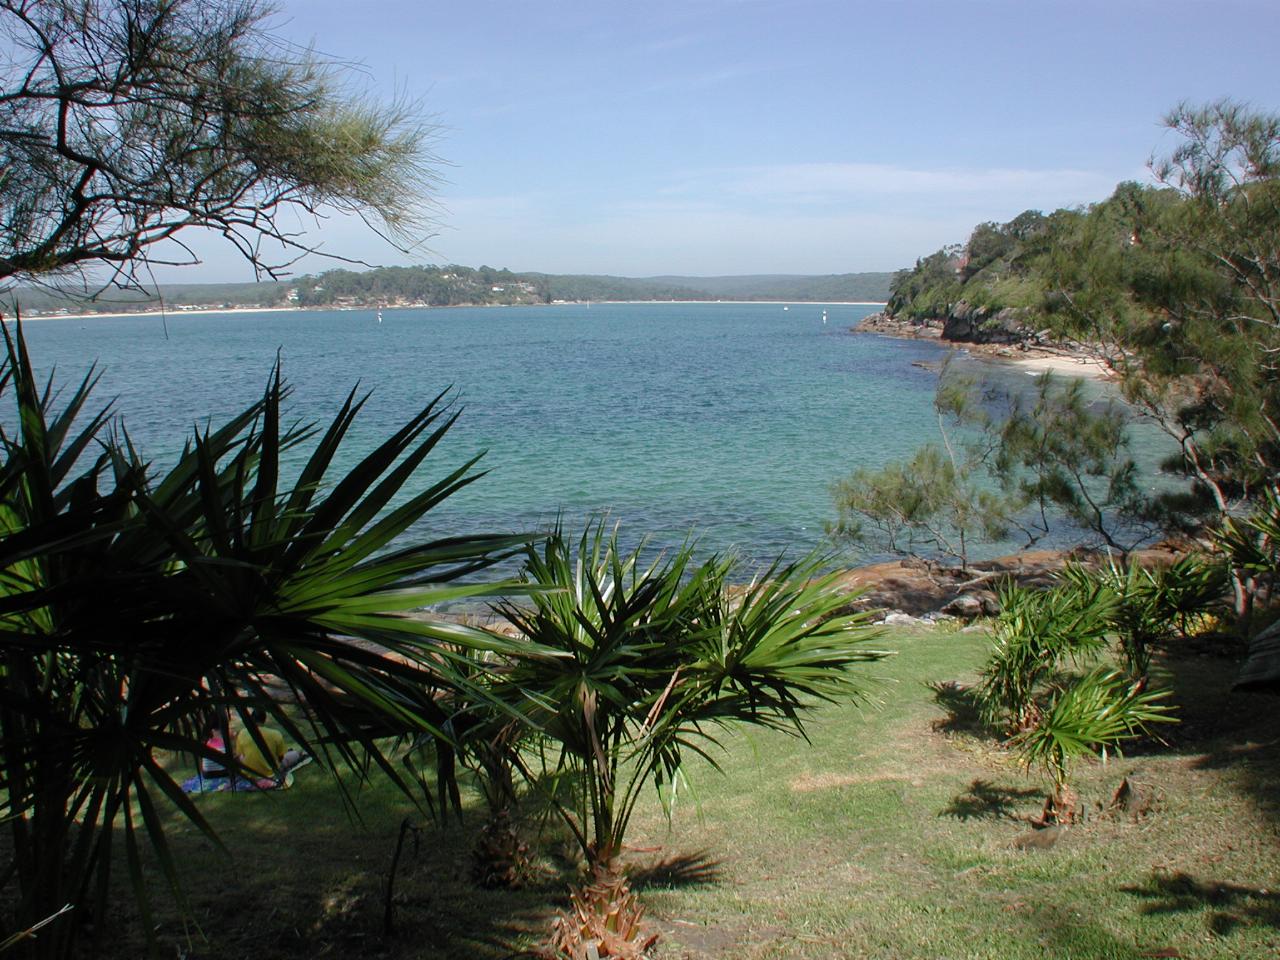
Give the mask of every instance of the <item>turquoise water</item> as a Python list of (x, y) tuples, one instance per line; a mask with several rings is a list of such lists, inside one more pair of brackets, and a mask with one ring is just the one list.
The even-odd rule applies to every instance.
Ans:
[(177, 451), (195, 423), (237, 412), (260, 395), (278, 349), (293, 391), (292, 412), (301, 419), (327, 421), (356, 382), (373, 391), (347, 451), (352, 460), (397, 427), (415, 409), (446, 388), (465, 410), (428, 472), (438, 472), (483, 450), (488, 474), (435, 513), (420, 535), (544, 528), (560, 513), (571, 519), (606, 511), (632, 539), (646, 532), (657, 547), (678, 544), (693, 530), (707, 549), (735, 549), (754, 560), (823, 544), (823, 523), (833, 518), (828, 485), (859, 465), (878, 465), (938, 436), (932, 404), (938, 362), (948, 351), (934, 343), (848, 335), (848, 328), (875, 308), (843, 305), (711, 304), (600, 304), (517, 308), (463, 308), (385, 311), (380, 324), (371, 311), (243, 314), (48, 321), (26, 325), (27, 338), (38, 368), (56, 366), (65, 384), (96, 359), (105, 372), (98, 398), (115, 397), (133, 438), (148, 457), (161, 465)]

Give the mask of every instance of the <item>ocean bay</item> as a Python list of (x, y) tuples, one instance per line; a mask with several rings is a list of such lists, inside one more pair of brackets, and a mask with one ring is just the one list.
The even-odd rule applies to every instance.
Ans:
[(932, 402), (938, 363), (949, 351), (935, 343), (849, 335), (848, 328), (875, 307), (831, 304), (647, 303), (384, 311), (381, 323), (373, 311), (314, 311), (48, 321), (26, 325), (35, 364), (65, 385), (96, 360), (104, 372), (97, 399), (115, 397), (133, 440), (158, 465), (171, 459), (196, 424), (229, 416), (260, 396), (278, 349), (285, 378), (293, 386), (290, 413), (302, 421), (327, 421), (356, 382), (373, 392), (352, 433), (348, 463), (371, 448), (431, 397), (446, 390), (462, 410), (457, 424), (425, 468), (433, 477), (484, 450), (485, 475), (433, 514), (422, 535), (546, 528), (561, 513), (572, 520), (603, 512), (622, 524), (629, 541), (645, 532), (659, 548), (673, 546), (695, 532), (706, 549), (734, 549), (755, 560), (824, 544), (823, 524), (834, 516), (827, 487), (859, 465), (880, 465), (938, 437)]

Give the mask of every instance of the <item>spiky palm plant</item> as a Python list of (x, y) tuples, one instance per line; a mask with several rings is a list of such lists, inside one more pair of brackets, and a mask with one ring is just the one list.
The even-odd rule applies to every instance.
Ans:
[(1121, 655), (1132, 678), (1141, 683), (1147, 682), (1153, 650), (1176, 633), (1185, 636), (1194, 619), (1221, 609), (1227, 585), (1225, 571), (1192, 552), (1170, 564), (1159, 566), (1145, 565), (1135, 558), (1123, 565), (1110, 558), (1105, 565), (1095, 568), (1072, 563), (1063, 569), (1060, 588), (1086, 597), (1100, 590), (1112, 595), (1113, 600), (1108, 615), (1111, 628), (1118, 638)]
[(1078, 801), (1068, 783), (1073, 760), (1090, 755), (1107, 756), (1108, 751), (1118, 751), (1123, 742), (1141, 735), (1153, 724), (1176, 722), (1171, 706), (1163, 702), (1168, 696), (1167, 691), (1149, 691), (1123, 671), (1110, 667), (1098, 667), (1089, 673), (1055, 689), (1042, 715), (1034, 726), (1021, 732), (1011, 743), (1028, 767), (1040, 766), (1051, 780), (1052, 789), (1041, 818), (1044, 823), (1070, 823), (1078, 819)]
[(1156, 577), (1154, 571), (1135, 561), (1120, 565), (1114, 558), (1108, 557), (1106, 563), (1096, 568), (1070, 562), (1062, 571), (1058, 591), (1068, 598), (1102, 592), (1112, 599), (1107, 614), (1107, 628), (1117, 636), (1121, 655), (1132, 678), (1143, 683), (1149, 673), (1152, 651), (1168, 630), (1160, 609)]
[(1034, 590), (1007, 583), (998, 590), (1001, 612), (996, 622), (992, 655), (983, 671), (979, 694), (984, 722), (1016, 732), (1034, 726), (1040, 715), (1036, 692), (1064, 659), (1076, 660), (1101, 648), (1110, 625), (1109, 617), (1116, 601), (1111, 593), (1099, 586), (1073, 590)]
[(1264, 489), (1251, 513), (1243, 517), (1227, 517), (1213, 536), (1214, 544), (1233, 568), (1249, 582), (1251, 600), (1255, 597), (1264, 604), (1271, 600), (1280, 577), (1280, 484), (1274, 483)]
[[(17, 399), (15, 426), (0, 430), (0, 809), (12, 835), (16, 894), (3, 934), (32, 927), (70, 905), (75, 908), (21, 947), (45, 958), (69, 955), (87, 914), (103, 911), (118, 834), (148, 930), (148, 901), (142, 881), (141, 850), (148, 845), (175, 891), (178, 872), (165, 842), (160, 805), (167, 803), (211, 835), (211, 829), (162, 761), (166, 751), (207, 756), (198, 729), (208, 714), (259, 707), (335, 770), (345, 760), (358, 771), (369, 757), (399, 781), (375, 737), (387, 730), (440, 730), (446, 710), (433, 695), (458, 679), (453, 666), (464, 647), (506, 648), (511, 645), (487, 633), (405, 613), (443, 600), (491, 593), (499, 584), (463, 582), (528, 539), (475, 535), (397, 547), (392, 542), (434, 506), (477, 477), (470, 462), (394, 502), (456, 418), (439, 396), (354, 467), (332, 477), (335, 457), (363, 401), (352, 394), (325, 431), (281, 426), (284, 389), (277, 368), (262, 399), (219, 428), (200, 430), (170, 470), (159, 474), (139, 456), (123, 430), (109, 433), (110, 409), (83, 417), (96, 378), (88, 375), (61, 405), (51, 386), (40, 391), (19, 329), (0, 378), (3, 394)], [(314, 444), (293, 483), (282, 483), (281, 456), (307, 442)], [(300, 709), (296, 717), (267, 688), (281, 682)]]
[[(997, 623), (994, 652), (985, 669), (980, 693), (984, 719), (1014, 732), (1009, 742), (1027, 766), (1042, 766), (1052, 784), (1040, 823), (1069, 823), (1077, 818), (1078, 802), (1069, 784), (1070, 764), (1079, 757), (1117, 750), (1122, 742), (1143, 734), (1150, 724), (1176, 722), (1166, 692), (1147, 689), (1146, 665), (1149, 646), (1139, 646), (1147, 628), (1134, 622), (1139, 615), (1155, 615), (1146, 599), (1136, 611), (1124, 607), (1129, 589), (1142, 598), (1151, 596), (1134, 585), (1148, 582), (1143, 577), (1113, 566), (1101, 574), (1070, 566), (1057, 588), (1035, 591), (1010, 585), (1001, 592), (1002, 613)], [(1105, 649), (1107, 635), (1119, 625), (1133, 631), (1121, 644), (1125, 670), (1102, 664), (1081, 676), (1060, 674), (1065, 660), (1078, 668)], [(1144, 666), (1140, 674), (1134, 671), (1138, 661)]]
[(618, 547), (617, 533), (596, 522), (584, 531), (574, 548), (559, 529), (529, 552), (525, 576), (533, 583), (556, 588), (533, 594), (531, 608), (504, 602), (498, 610), (538, 646), (514, 658), (492, 693), (526, 718), (539, 737), (536, 756), (518, 753), (512, 759), (531, 784), (545, 788), (591, 865), (607, 867), (621, 851), (627, 826), (643, 788), (651, 782), (667, 798), (688, 752), (709, 758), (719, 729), (739, 724), (765, 725), (804, 735), (804, 716), (816, 702), (865, 697), (867, 683), (851, 669), (884, 656), (865, 645), (873, 635), (862, 614), (847, 612), (849, 597), (836, 589), (836, 576), (820, 574), (818, 559), (775, 564), (747, 586), (730, 588), (735, 563), (717, 556), (695, 566), (692, 545), (644, 564), (643, 545), (628, 553)]
[(1196, 624), (1225, 612), (1229, 579), (1227, 571), (1223, 566), (1198, 553), (1190, 553), (1156, 572), (1159, 589), (1159, 609), (1171, 621), (1181, 636), (1188, 637)]
[(491, 692), (512, 711), (524, 715), (533, 734), (529, 750), (512, 750), (510, 761), (561, 815), (590, 867), (593, 880), (573, 893), (573, 907), (558, 919), (548, 951), (556, 957), (641, 956), (653, 938), (640, 927), (640, 911), (618, 859), (635, 805), (646, 785), (654, 784), (664, 804), (669, 803), (688, 752), (717, 763), (711, 752), (722, 729), (740, 724), (762, 725), (804, 735), (804, 716), (818, 702), (865, 697), (867, 683), (852, 670), (885, 655), (864, 645), (874, 634), (862, 613), (848, 613), (850, 597), (836, 589), (837, 575), (820, 573), (820, 558), (773, 565), (748, 584), (731, 588), (735, 563), (719, 556), (695, 566), (692, 545), (644, 564), (642, 544), (629, 553), (619, 549), (617, 532), (599, 522), (586, 528), (574, 548), (559, 529), (528, 554), (525, 577), (544, 588), (531, 596), (531, 608), (504, 602), (497, 609), (537, 646), (513, 657)]

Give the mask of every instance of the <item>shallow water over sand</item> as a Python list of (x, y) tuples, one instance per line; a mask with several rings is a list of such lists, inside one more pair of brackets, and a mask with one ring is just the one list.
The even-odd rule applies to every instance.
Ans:
[(351, 460), (392, 431), (411, 410), (447, 388), (465, 410), (438, 454), (435, 474), (483, 450), (486, 475), (433, 514), (426, 534), (546, 527), (561, 511), (568, 519), (606, 510), (633, 537), (647, 532), (656, 546), (678, 545), (694, 529), (707, 549), (736, 549), (753, 559), (822, 544), (824, 522), (832, 518), (828, 484), (859, 465), (884, 463), (938, 437), (932, 402), (938, 362), (947, 351), (935, 343), (849, 335), (848, 328), (875, 308), (849, 305), (782, 304), (599, 304), (537, 307), (385, 310), (380, 324), (372, 310), (194, 316), (49, 321), (27, 325), (28, 340), (39, 368), (56, 365), (65, 384), (96, 359), (105, 370), (98, 398), (116, 397), (134, 440), (152, 460), (163, 464), (177, 451), (194, 423), (234, 413), (260, 395), (278, 348), (293, 391), (292, 412), (302, 420), (328, 419), (354, 384), (374, 390), (351, 438)]

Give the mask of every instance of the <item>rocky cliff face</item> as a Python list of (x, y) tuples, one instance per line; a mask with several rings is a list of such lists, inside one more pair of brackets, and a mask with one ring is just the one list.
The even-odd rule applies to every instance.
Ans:
[(953, 304), (945, 316), (926, 320), (905, 319), (885, 313), (877, 313), (864, 318), (857, 326), (858, 331), (919, 338), (935, 338), (958, 343), (1004, 345), (1023, 345), (1039, 342), (1033, 329), (1027, 325), (1024, 311), (1014, 308), (1005, 308), (994, 311), (959, 301)]
[(1034, 333), (1025, 323), (1025, 311), (1015, 308), (1004, 308), (994, 312), (984, 307), (975, 307), (962, 300), (952, 305), (946, 317), (942, 318), (941, 338), (955, 342), (1003, 344), (1020, 344), (1032, 337)]

